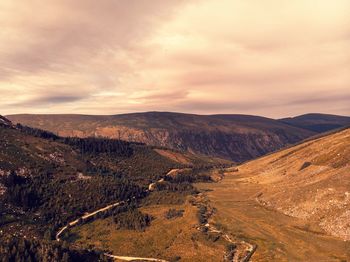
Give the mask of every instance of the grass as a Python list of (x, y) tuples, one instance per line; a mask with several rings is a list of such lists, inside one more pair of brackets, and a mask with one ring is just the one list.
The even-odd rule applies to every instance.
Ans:
[(196, 185), (201, 189), (212, 189), (207, 194), (211, 202), (212, 206), (216, 207), (218, 211), (213, 218), (215, 223), (219, 224), (234, 236), (241, 239), (258, 245), (258, 248), (253, 257), (253, 261), (338, 261), (350, 259), (350, 243), (327, 235), (318, 225), (307, 221), (287, 216), (279, 212), (264, 207), (258, 204), (254, 198), (260, 189), (259, 185), (240, 181), (240, 175), (233, 174), (228, 176), (218, 184), (202, 184)]
[[(147, 206), (140, 209), (143, 213), (150, 214), (155, 218), (147, 229), (143, 232), (131, 230), (117, 230), (111, 218), (99, 220), (72, 230), (73, 234), (78, 235), (78, 240), (74, 243), (86, 247), (91, 245), (111, 251), (116, 255), (161, 258), (173, 261), (178, 257), (181, 257), (181, 261), (221, 261), (225, 251), (225, 242), (219, 239), (215, 242), (196, 229), (197, 222), (197, 208), (187, 202), (179, 205), (159, 205)], [(172, 219), (166, 219), (165, 214), (171, 208), (175, 208), (184, 210), (183, 216)]]

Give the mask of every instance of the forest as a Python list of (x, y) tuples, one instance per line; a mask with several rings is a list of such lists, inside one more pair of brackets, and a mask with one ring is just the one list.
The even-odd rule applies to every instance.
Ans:
[[(112, 216), (117, 229), (143, 230), (152, 223), (152, 217), (139, 211), (138, 207), (143, 204), (156, 204), (163, 201), (182, 201), (186, 195), (197, 193), (191, 183), (199, 181), (210, 181), (210, 177), (201, 175), (201, 171), (210, 167), (204, 165), (190, 166), (194, 172), (180, 174), (175, 177), (163, 177), (171, 170), (175, 168), (181, 169), (190, 167), (188, 165), (180, 164), (160, 155), (151, 147), (138, 143), (131, 143), (115, 139), (95, 138), (64, 138), (43, 130), (17, 125), (6, 131), (6, 146), (1, 147), (5, 156), (9, 149), (23, 163), (31, 160), (29, 175), (24, 176), (20, 173), (18, 168), (10, 168), (8, 175), (0, 176), (0, 183), (7, 189), (1, 197), (0, 212), (5, 215), (0, 218), (0, 227), (4, 232), (14, 226), (11, 234), (0, 234), (1, 243), (0, 248), (1, 254), (0, 261), (53, 261), (90, 261), (95, 261), (101, 254), (84, 251), (71, 250), (54, 242), (56, 232), (68, 223), (87, 213), (117, 202), (124, 201), (129, 203), (94, 217)], [(40, 167), (27, 151), (41, 146), (41, 144), (49, 143), (54, 149), (66, 151), (58, 156), (64, 159), (60, 162), (53, 162), (48, 158), (40, 157)], [(164, 182), (156, 183), (155, 190), (151, 195), (147, 190), (149, 184), (162, 178), (166, 178)], [(18, 137), (24, 137), (25, 141), (15, 145), (9, 140)], [(182, 215), (177, 211), (171, 210), (168, 215), (169, 219)], [(21, 155), (23, 146), (27, 148), (26, 155)], [(27, 235), (31, 239), (23, 240), (22, 235)], [(7, 165), (0, 165), (0, 169), (8, 168)], [(67, 158), (70, 162), (78, 165), (68, 165)], [(41, 240), (32, 241), (34, 237)], [(32, 136), (36, 139), (26, 139)]]
[(48, 262), (85, 262), (100, 261), (102, 262), (113, 261), (104, 256), (102, 252), (95, 251), (77, 250), (71, 249), (66, 245), (58, 243), (47, 242), (43, 241), (22, 239), (13, 238), (9, 238), (0, 242), (0, 262), (33, 262), (37, 261)]
[(79, 180), (72, 183), (64, 178), (53, 178), (53, 174), (42, 174), (29, 178), (25, 178), (18, 176), (13, 171), (10, 175), (3, 179), (3, 183), (7, 188), (7, 193), (4, 200), (16, 206), (22, 207), (24, 210), (39, 214), (38, 223), (42, 224), (41, 228), (45, 228), (47, 224), (51, 225), (50, 229), (54, 230), (80, 215), (108, 204), (112, 202), (126, 200), (133, 197), (138, 198), (143, 197), (145, 193), (143, 189), (126, 179), (110, 175), (97, 175), (85, 180)]

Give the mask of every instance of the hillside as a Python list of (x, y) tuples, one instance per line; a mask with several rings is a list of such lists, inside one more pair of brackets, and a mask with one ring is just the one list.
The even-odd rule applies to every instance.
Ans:
[(249, 174), (254, 174), (254, 176), (249, 176), (249, 181), (261, 184), (263, 188), (259, 196), (259, 200), (267, 206), (275, 208), (288, 215), (318, 222), (322, 228), (330, 234), (350, 241), (350, 211), (350, 128), (346, 130), (314, 140), (272, 155), (246, 164), (241, 166), (241, 170), (249, 170)]
[(341, 128), (350, 125), (350, 117), (344, 116), (333, 115), (325, 114), (304, 114), (306, 115), (296, 116), (298, 117), (280, 119), (281, 122), (297, 127), (320, 133), (332, 130), (333, 129)]
[(208, 193), (209, 198), (218, 210), (215, 222), (220, 223), (225, 227), (258, 245), (254, 260), (259, 261), (273, 260), (284, 261), (347, 261), (350, 257), (349, 247), (350, 233), (350, 129), (346, 129), (295, 146), (246, 163), (238, 167), (238, 171), (228, 169), (225, 177), (219, 184), (203, 185), (204, 188), (213, 190)]
[(314, 132), (296, 127), (271, 119), (257, 116), (239, 115), (197, 115), (174, 113), (149, 112), (132, 114), (105, 116), (77, 115), (13, 115), (8, 117), (14, 122), (51, 131), (63, 136), (71, 136), (86, 137), (91, 136), (117, 138), (129, 141), (141, 142), (151, 145), (162, 146), (183, 151), (228, 159), (238, 162), (249, 160), (284, 147), (302, 140), (315, 134)]
[[(114, 139), (92, 138), (69, 138), (59, 137), (46, 131), (13, 124), (1, 116), (0, 132), (0, 261), (14, 261), (18, 256), (28, 261), (104, 261), (111, 260), (105, 253), (105, 247), (98, 247), (92, 251), (90, 246), (77, 247), (64, 241), (60, 242), (57, 234), (72, 221), (76, 221), (77, 226), (97, 220), (101, 217), (116, 221), (115, 216), (124, 216), (123, 225), (131, 225), (136, 228), (147, 226), (143, 219), (152, 219), (138, 211), (145, 203), (157, 210), (160, 203), (165, 211), (173, 206), (164, 206), (164, 203), (184, 203), (185, 199), (196, 192), (191, 183), (198, 181), (211, 181), (211, 177), (205, 173), (212, 168), (230, 165), (229, 161), (195, 155), (162, 148), (151, 147), (138, 143), (131, 143)], [(191, 211), (191, 222), (195, 226), (197, 208), (187, 203), (186, 207)], [(70, 225), (61, 236), (65, 238), (69, 233)], [(224, 243), (220, 244), (222, 252), (221, 257), (224, 252)], [(203, 243), (200, 238), (195, 245)], [(176, 175), (167, 177), (168, 172)], [(88, 215), (88, 219), (82, 220)]]

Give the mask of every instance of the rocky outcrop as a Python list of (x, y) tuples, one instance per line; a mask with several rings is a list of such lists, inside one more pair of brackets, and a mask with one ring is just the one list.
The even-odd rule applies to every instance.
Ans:
[[(303, 135), (291, 134), (283, 130), (276, 130), (272, 132), (241, 133), (217, 131), (185, 130), (177, 130), (155, 129), (145, 130), (115, 126), (116, 127), (99, 128), (94, 132), (86, 132), (79, 135), (85, 137), (93, 135), (104, 137), (118, 138), (123, 140), (141, 142), (150, 145), (165, 147), (182, 151), (186, 151), (197, 154), (202, 154), (232, 160), (237, 162), (241, 162), (255, 158), (282, 148), (287, 145), (296, 143), (307, 137)], [(64, 132), (60, 132), (61, 135), (74, 136), (76, 132), (70, 133)]]
[(11, 126), (12, 125), (11, 121), (4, 117), (0, 115), (0, 125), (7, 126)]

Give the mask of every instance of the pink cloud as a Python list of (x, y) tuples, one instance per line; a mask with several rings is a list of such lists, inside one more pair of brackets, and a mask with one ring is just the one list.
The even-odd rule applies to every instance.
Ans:
[(350, 93), (350, 55), (348, 48), (350, 41), (350, 3), (346, 0), (332, 1), (318, 0), (316, 5), (303, 0), (289, 1), (257, 1), (171, 0), (167, 1), (159, 0), (149, 1), (137, 0), (125, 1), (59, 0), (37, 1), (3, 0), (0, 4), (0, 89), (0, 109), (4, 113), (34, 112), (40, 113), (45, 104), (45, 112), (107, 114), (151, 110), (174, 111), (186, 111), (196, 113), (246, 113), (278, 116), (321, 111), (327, 106), (328, 113), (349, 114), (349, 108), (345, 103)]

